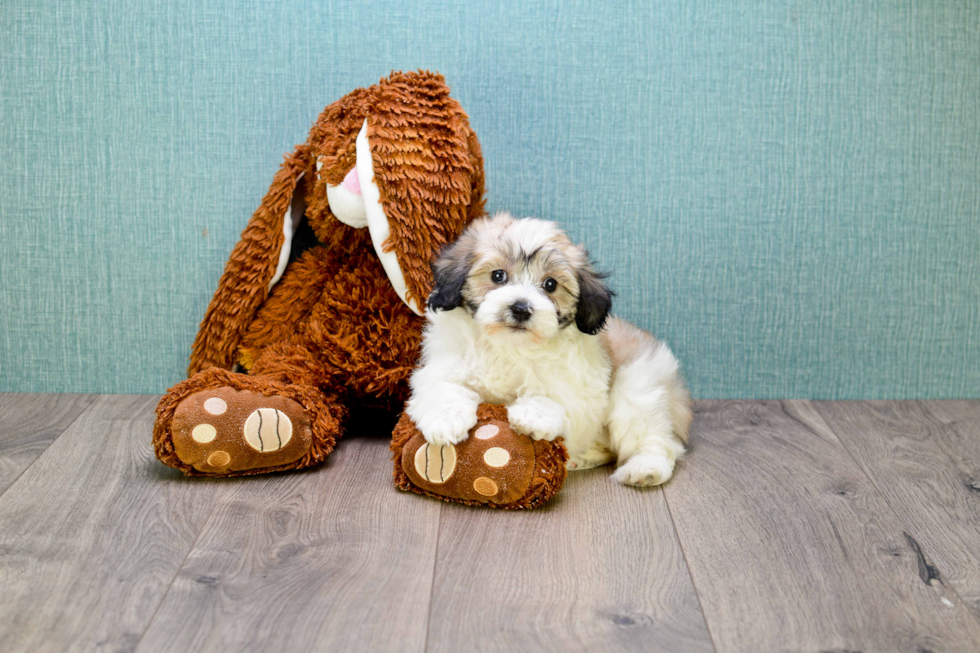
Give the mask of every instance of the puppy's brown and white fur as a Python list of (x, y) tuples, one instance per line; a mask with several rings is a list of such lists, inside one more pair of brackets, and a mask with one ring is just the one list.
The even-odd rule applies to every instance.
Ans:
[(534, 219), (516, 219), (504, 213), (472, 222), (459, 239), (444, 252), (435, 265), (435, 288), (429, 299), (421, 362), (411, 379), (412, 395), (405, 408), (428, 442), (438, 445), (460, 443), (475, 424), (477, 407), (482, 402), (507, 405), (511, 427), (538, 440), (563, 436), (569, 453), (569, 469), (583, 469), (618, 460), (615, 478), (628, 485), (653, 486), (670, 479), (676, 459), (683, 453), (691, 418), (690, 399), (672, 352), (646, 332), (609, 314), (612, 294), (582, 248), (573, 244), (555, 223)]

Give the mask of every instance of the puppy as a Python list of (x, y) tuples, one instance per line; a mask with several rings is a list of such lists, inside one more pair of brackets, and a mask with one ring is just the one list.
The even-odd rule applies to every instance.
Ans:
[(692, 417), (689, 396), (671, 350), (646, 332), (618, 318), (608, 317), (613, 296), (582, 247), (574, 245), (555, 223), (501, 213), (472, 222), (457, 241), (444, 250), (434, 266), (434, 289), (429, 299), (420, 365), (410, 379), (412, 393), (405, 409), (429, 444), (457, 444), (476, 423), (479, 403), (506, 404), (511, 427), (533, 438), (551, 440), (562, 435), (569, 454), (568, 468), (579, 470), (618, 461), (614, 479), (632, 486), (655, 486), (668, 480), (684, 447)]

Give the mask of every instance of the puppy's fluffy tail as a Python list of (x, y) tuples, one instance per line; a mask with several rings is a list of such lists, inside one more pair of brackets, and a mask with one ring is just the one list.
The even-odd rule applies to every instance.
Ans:
[(603, 342), (612, 360), (613, 368), (608, 425), (611, 445), (616, 452), (624, 475), (628, 473), (625, 463), (635, 456), (663, 458), (660, 472), (641, 479), (619, 479), (634, 485), (656, 484), (667, 480), (672, 473), (674, 461), (683, 453), (692, 419), (691, 399), (680, 373), (678, 362), (668, 347), (648, 333), (618, 318), (611, 318), (603, 335)]

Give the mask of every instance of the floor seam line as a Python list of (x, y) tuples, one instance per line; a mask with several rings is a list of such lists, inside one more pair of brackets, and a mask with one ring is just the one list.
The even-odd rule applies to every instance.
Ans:
[[(194, 541), (188, 550), (180, 564), (178, 565), (174, 574), (166, 589), (162, 594), (159, 603), (155, 608), (151, 617), (148, 621), (136, 644), (132, 650), (136, 651), (140, 646), (166, 599), (181, 571), (185, 566), (190, 556), (196, 548), (220, 504), (218, 500), (222, 497), (227, 486), (223, 486), (217, 495), (213, 508), (197, 534)], [(177, 480), (178, 482), (187, 481), (186, 477)]]
[(159, 611), (181, 571), (184, 567), (191, 554), (196, 548), (203, 534), (211, 520), (217, 507), (217, 504), (209, 516), (202, 526), (193, 543), (182, 561), (176, 570), (174, 575), (168, 585), (153, 613), (136, 644), (132, 650), (136, 651), (140, 646)]
[(89, 395), (94, 397), (92, 401), (73, 419), (64, 427), (61, 431), (30, 464), (26, 467), (11, 481), (9, 485), (0, 492), (0, 499), (13, 487), (28, 470), (32, 468), (55, 443), (59, 439), (80, 419), (91, 410), (94, 405), (102, 395)]
[(674, 532), (679, 547), (694, 591), (706, 630), (709, 636), (709, 641), (716, 653), (719, 651), (711, 627), (708, 622), (707, 615), (705, 611), (697, 585), (693, 576), (686, 552), (682, 543), (679, 531), (672, 513), (667, 495), (666, 488), (661, 488), (664, 499)]
[(429, 637), (431, 625), (434, 591), (438, 561), (439, 544), (441, 540), (441, 526), (442, 514), (445, 506), (440, 502), (437, 526), (437, 537), (432, 568), (432, 577), (430, 585), (429, 602), (428, 614), (427, 615), (423, 652), (427, 653), (429, 649)]

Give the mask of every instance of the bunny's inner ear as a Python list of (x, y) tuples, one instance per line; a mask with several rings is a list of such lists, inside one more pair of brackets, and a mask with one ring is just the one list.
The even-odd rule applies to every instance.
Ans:
[(380, 203), (380, 192), (375, 182), (372, 156), (367, 135), (368, 124), (366, 118), (356, 139), (356, 169), (365, 208), (368, 229), (377, 255), (388, 277), (389, 281), (401, 300), (417, 315), (424, 315), (414, 299), (407, 298), (407, 285), (395, 251), (389, 249), (385, 251), (385, 244), (391, 233), (388, 217)]
[(305, 173), (301, 173), (297, 178), (293, 191), (289, 207), (284, 215), (282, 227), (284, 237), (275, 272), (269, 284), (268, 288), (269, 292), (281, 278), (289, 262), (294, 237), (305, 214), (306, 207), (305, 194), (300, 187)]

